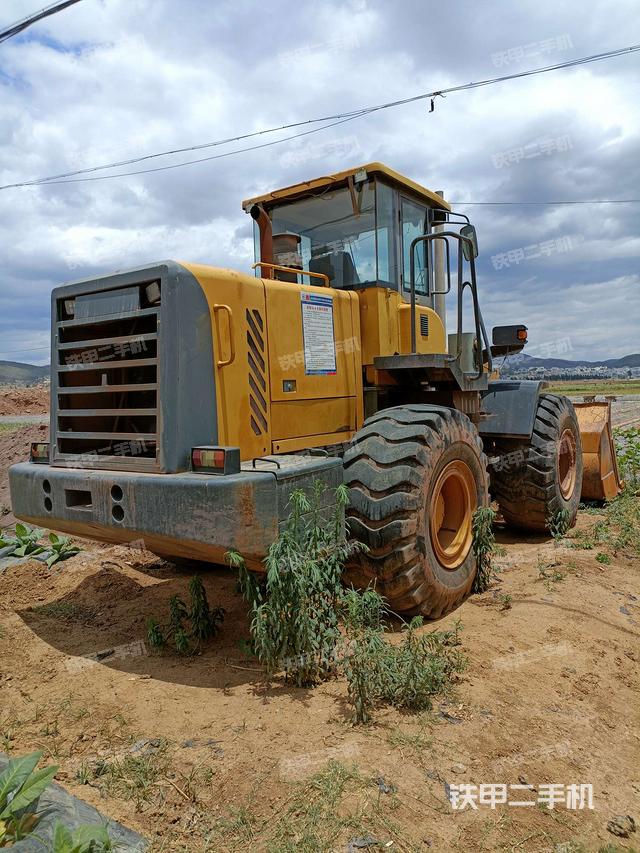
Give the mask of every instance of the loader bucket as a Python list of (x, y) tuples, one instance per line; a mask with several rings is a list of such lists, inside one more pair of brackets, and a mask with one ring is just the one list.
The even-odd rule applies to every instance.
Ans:
[(607, 401), (599, 402), (590, 402), (574, 403), (579, 426), (583, 453), (583, 462), (584, 470), (581, 496), (583, 500), (612, 500), (621, 492), (622, 486), (619, 477), (611, 425), (611, 403)]

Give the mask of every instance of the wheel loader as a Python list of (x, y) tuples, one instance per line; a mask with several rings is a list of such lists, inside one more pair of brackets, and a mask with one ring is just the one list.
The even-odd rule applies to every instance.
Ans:
[(346, 511), (349, 535), (368, 546), (346, 568), (347, 580), (362, 587), (373, 583), (396, 611), (435, 619), (457, 606), (471, 590), (476, 569), (472, 545), (474, 510), (495, 500), (508, 526), (541, 532), (559, 513), (573, 525), (580, 498), (611, 499), (619, 490), (608, 404), (575, 408), (567, 398), (547, 392), (543, 382), (499, 380), (497, 361), (524, 348), (528, 329), (522, 324), (494, 327), (490, 340), (481, 313), (476, 275), (477, 235), (468, 217), (451, 209), (441, 193), (430, 191), (381, 163), (371, 163), (250, 198), (242, 206), (253, 222), (256, 261), (252, 273), (171, 260), (62, 286), (52, 291), (50, 442), (32, 445), (30, 460), (10, 468), (10, 487), (15, 516), (33, 524), (113, 543), (137, 542), (165, 558), (220, 562), (231, 548), (241, 553), (252, 570), (264, 571), (264, 557), (286, 520), (291, 490), (325, 484), (320, 511), (328, 516), (337, 485), (347, 484), (350, 502)]

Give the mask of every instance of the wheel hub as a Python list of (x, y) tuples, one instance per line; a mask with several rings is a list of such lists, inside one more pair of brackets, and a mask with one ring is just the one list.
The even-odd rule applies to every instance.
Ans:
[(445, 466), (438, 477), (430, 498), (429, 513), (430, 536), (432, 545), (438, 560), (445, 568), (453, 570), (459, 567), (466, 558), (472, 543), (472, 518), (477, 505), (476, 485), (471, 469), (461, 460), (454, 460)]
[(565, 429), (560, 437), (557, 461), (557, 478), (562, 496), (566, 501), (572, 496), (576, 483), (576, 459), (577, 455), (575, 435), (571, 429)]

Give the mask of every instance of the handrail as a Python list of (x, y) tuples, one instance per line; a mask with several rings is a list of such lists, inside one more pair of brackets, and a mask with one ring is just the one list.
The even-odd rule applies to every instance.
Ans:
[[(451, 287), (450, 274), (450, 257), (447, 237), (458, 240), (458, 251), (457, 268), (458, 272), (457, 319), (457, 354), (449, 360), (460, 360), (462, 353), (462, 334), (463, 294), (466, 287), (470, 289), (472, 293), (476, 339), (478, 343), (478, 351), (475, 359), (478, 372), (474, 378), (479, 379), (483, 375), (484, 369), (481, 344), (483, 340), (489, 354), (488, 359), (488, 366), (490, 373), (492, 369), (492, 362), (489, 342), (478, 299), (475, 265), (472, 240), (454, 231), (442, 231), (420, 235), (413, 239), (410, 246), (410, 290), (411, 312), (411, 350), (412, 354), (416, 353), (416, 325), (415, 321), (416, 305), (415, 280), (415, 250), (418, 244), (431, 242), (438, 239), (444, 239), (447, 247), (447, 276), (448, 286), (446, 291), (440, 291), (432, 290), (434, 294), (448, 293)], [(463, 255), (462, 248), (464, 240), (469, 246), (471, 281), (463, 281), (462, 273)]]
[(278, 265), (261, 261), (253, 264), (251, 269), (255, 269), (258, 267), (265, 267), (269, 269), (297, 275), (306, 275), (310, 277), (321, 278), (325, 283), (325, 287), (330, 287), (330, 280), (328, 275), (322, 273), (307, 271), (300, 269)]

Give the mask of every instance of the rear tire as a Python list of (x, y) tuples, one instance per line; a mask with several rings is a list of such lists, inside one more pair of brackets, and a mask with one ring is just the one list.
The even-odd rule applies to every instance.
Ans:
[(476, 570), (471, 537), (471, 518), (476, 507), (488, 504), (487, 462), (477, 431), (467, 416), (458, 411), (439, 406), (417, 404), (383, 410), (367, 419), (344, 456), (345, 481), (351, 499), (346, 513), (351, 535), (368, 546), (369, 552), (358, 554), (347, 568), (346, 580), (360, 587), (374, 586), (387, 600), (394, 611), (438, 618), (458, 606), (471, 591)]
[(554, 519), (562, 509), (568, 512), (569, 526), (574, 526), (581, 494), (583, 467), (580, 433), (576, 415), (571, 403), (566, 397), (550, 394), (540, 394), (532, 436), (528, 442), (508, 441), (497, 442), (495, 449), (499, 459), (491, 468), (491, 494), (498, 504), (505, 520), (509, 525), (522, 529), (537, 531), (547, 531), (550, 519)]

